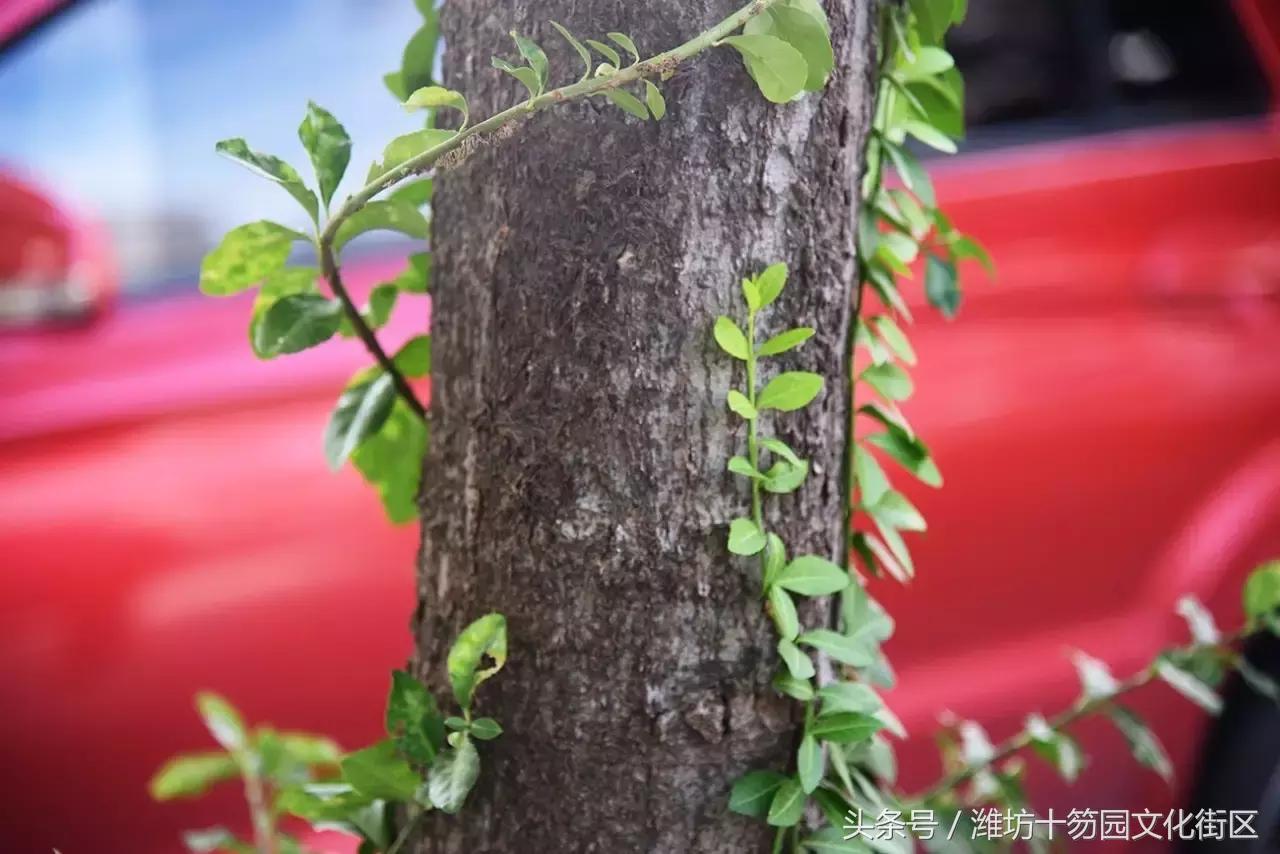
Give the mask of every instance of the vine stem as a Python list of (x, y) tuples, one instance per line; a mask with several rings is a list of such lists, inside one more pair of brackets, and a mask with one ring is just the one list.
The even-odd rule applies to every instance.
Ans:
[(426, 409), (415, 393), (407, 379), (381, 345), (375, 333), (365, 321), (342, 281), (341, 273), (332, 245), (321, 242), (319, 246), (322, 274), (339, 300), (356, 333), (378, 364), (392, 379), (398, 393), (420, 418), (426, 418)]
[[(1083, 697), (1067, 709), (1047, 721), (1049, 729), (1057, 734), (1074, 723), (1110, 705), (1118, 698), (1150, 684), (1158, 677), (1157, 659), (1145, 667), (1117, 684), (1115, 690), (1103, 696)], [(945, 776), (932, 787), (912, 800), (925, 803), (950, 792), (992, 766), (1031, 746), (1035, 739), (1029, 731), (1024, 730), (997, 746), (991, 756), (980, 762), (968, 763)], [(1189, 654), (1210, 649), (1229, 654), (1246, 634), (1244, 629), (1226, 637), (1215, 644), (1193, 644), (1179, 648), (1176, 653)]]
[(392, 844), (387, 850), (386, 854), (398, 854), (420, 822), (426, 810), (418, 810), (406, 824)]
[[(857, 383), (854, 377), (850, 382), (849, 400), (845, 423), (849, 433), (844, 455), (845, 504), (844, 535), (846, 544), (842, 552), (844, 568), (851, 571), (853, 563), (847, 543), (852, 534), (855, 505), (852, 494), (857, 486), (853, 463), (856, 440), (854, 425), (857, 408), (856, 393)], [(864, 163), (879, 130), (881, 133), (888, 114), (888, 94), (885, 90), (886, 81), (890, 79), (894, 51), (882, 34), (892, 26), (892, 8), (887, 4), (882, 10), (880, 24), (882, 35), (880, 41), (882, 53), (879, 59), (872, 129), (868, 135), (864, 155)], [(847, 335), (845, 361), (852, 373), (855, 355), (856, 335), (863, 307), (868, 264), (858, 251), (858, 275)], [(863, 197), (863, 202), (874, 201), (883, 180), (884, 151), (881, 151), (874, 164), (874, 171), (870, 173)]]
[(539, 94), (461, 130), (442, 143), (429, 148), (379, 176), (348, 198), (328, 220), (316, 240), (323, 273), (358, 336), (382, 369), (391, 376), (398, 393), (420, 417), (425, 417), (425, 408), (406, 379), (380, 344), (376, 335), (361, 315), (343, 284), (334, 244), (340, 227), (380, 193), (411, 176), (427, 171), (443, 157), (461, 148), (469, 139), (496, 132), (512, 122), (549, 107), (591, 97), (654, 76), (669, 75), (683, 62), (709, 49), (781, 0), (753, 0), (714, 26), (682, 44), (607, 76), (589, 78)]
[[(748, 308), (747, 356), (747, 374), (748, 400), (754, 410), (757, 400), (757, 354), (755, 348), (755, 329), (756, 311)], [(747, 441), (749, 462), (753, 470), (759, 471), (758, 461), (759, 455), (757, 424), (759, 415), (757, 411), (756, 417), (748, 420)], [(762, 535), (766, 533), (763, 520), (761, 488), (758, 479), (751, 477), (752, 519)], [(767, 549), (762, 554), (762, 569), (767, 561)]]

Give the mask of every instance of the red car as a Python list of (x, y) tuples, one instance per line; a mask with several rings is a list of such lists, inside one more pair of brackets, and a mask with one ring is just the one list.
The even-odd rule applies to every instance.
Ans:
[[(351, 470), (332, 476), (323, 465), (321, 431), (340, 386), (367, 360), (357, 345), (331, 345), (278, 362), (257, 362), (246, 343), (250, 299), (206, 300), (193, 289), (200, 256), (226, 227), (265, 216), (291, 221), (288, 202), (211, 156), (213, 140), (247, 132), (261, 149), (296, 157), (292, 110), (317, 97), (354, 131), (357, 164), (409, 118), (368, 98), (416, 20), (408, 0), (249, 3), (86, 0), (50, 18), (0, 53), (0, 455), (0, 673), (4, 674), (0, 837), (7, 852), (174, 852), (180, 828), (235, 822), (243, 812), (234, 788), (197, 803), (153, 805), (145, 781), (168, 755), (208, 743), (190, 704), (196, 690), (210, 687), (237, 701), (250, 719), (324, 732), (351, 746), (377, 738), (388, 671), (408, 657), (416, 530), (389, 526), (374, 496)], [(955, 324), (915, 305), (918, 397), (906, 408), (947, 478), (943, 491), (904, 487), (932, 524), (913, 544), (919, 578), (906, 589), (880, 581), (872, 589), (899, 622), (888, 649), (900, 676), (890, 700), (914, 737), (899, 750), (908, 791), (937, 772), (929, 737), (944, 707), (1005, 737), (1030, 713), (1066, 706), (1079, 690), (1066, 650), (1081, 648), (1125, 673), (1186, 634), (1174, 602), (1193, 592), (1228, 626), (1238, 619), (1238, 590), (1247, 569), (1280, 551), (1280, 12), (1272, 0), (1081, 3), (977, 0), (951, 47), (967, 76), (972, 131), (959, 157), (934, 163), (940, 197), (958, 225), (984, 241), (1001, 268), (998, 281), (966, 270), (964, 308)], [(1233, 808), (1257, 809), (1280, 756), (1280, 721), (1236, 691), (1217, 731), (1189, 705), (1153, 688), (1136, 702), (1166, 742), (1178, 775), (1174, 790), (1130, 760), (1118, 736), (1100, 726), (1081, 730), (1095, 763), (1068, 792), (1047, 773), (1032, 772), (1041, 806), (1163, 810), (1231, 792)], [(388, 243), (369, 250), (354, 277), (367, 285), (396, 272), (405, 247)], [(333, 70), (306, 60), (320, 38), (344, 39), (350, 62)], [(401, 306), (394, 339), (427, 323), (426, 303)], [(1257, 650), (1261, 665), (1280, 669), (1277, 650)]]

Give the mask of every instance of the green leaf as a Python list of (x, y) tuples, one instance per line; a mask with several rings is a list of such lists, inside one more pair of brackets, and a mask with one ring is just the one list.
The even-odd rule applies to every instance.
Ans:
[[(843, 808), (835, 807), (836, 812), (830, 814), (827, 820), (832, 821), (831, 815), (838, 815), (841, 819), (821, 829), (814, 834), (801, 840), (801, 847), (814, 854), (866, 854), (873, 850), (859, 838), (846, 839), (845, 836), (848, 831), (844, 830), (842, 822), (847, 820), (848, 808), (846, 803)], [(898, 850), (887, 847), (893, 843), (886, 843), (885, 850)], [(824, 790), (819, 790), (818, 796), (822, 794)], [(959, 850), (968, 850), (966, 847)]]
[(1244, 614), (1251, 622), (1264, 620), (1280, 609), (1280, 559), (1263, 564), (1254, 570), (1247, 579), (1242, 593)]
[(985, 248), (971, 237), (964, 236), (956, 239), (949, 244), (953, 257), (957, 260), (969, 258), (976, 260), (990, 276), (996, 276), (996, 270), (993, 260)]
[(388, 197), (393, 200), (407, 202), (417, 207), (422, 207), (430, 203), (433, 197), (434, 181), (430, 178), (424, 178), (413, 181), (405, 182), (397, 186)]
[(1214, 690), (1192, 674), (1178, 667), (1166, 658), (1161, 657), (1155, 664), (1155, 671), (1161, 679), (1186, 698), (1212, 715), (1220, 714), (1222, 710), (1222, 700)]
[(255, 340), (256, 347), (264, 357), (269, 358), (279, 355), (296, 353), (322, 343), (335, 335), (342, 320), (343, 310), (340, 303), (316, 293), (302, 293), (283, 297), (273, 303), (263, 316)]
[[(474, 621), (461, 632), (448, 655), (447, 667), (455, 697), (464, 710), (470, 709), (474, 688), (500, 671), (505, 663), (507, 654), (507, 634), (505, 617), (497, 613), (491, 613)], [(490, 667), (481, 669), (480, 664), (486, 655), (494, 662)]]
[(639, 62), (640, 58), (639, 52), (634, 42), (628, 35), (618, 32), (609, 32), (607, 35), (609, 39), (620, 46), (633, 57), (634, 62)]
[(372, 201), (352, 215), (339, 226), (333, 245), (335, 251), (339, 251), (352, 240), (361, 235), (376, 230), (396, 231), (415, 238), (426, 238), (429, 230), (428, 222), (421, 212), (411, 204), (388, 199)]
[(813, 698), (814, 692), (812, 683), (808, 680), (795, 679), (789, 672), (778, 672), (772, 681), (773, 687), (780, 693), (802, 702), (807, 702)]
[(943, 48), (934, 46), (926, 46), (919, 49), (915, 52), (913, 61), (899, 65), (897, 72), (901, 77), (907, 80), (918, 80), (939, 75), (955, 66), (954, 58)]
[(793, 826), (799, 822), (803, 815), (806, 798), (805, 793), (799, 781), (791, 778), (786, 778), (776, 791), (771, 802), (767, 816), (767, 821), (769, 825), (777, 827), (788, 827)]
[(927, 485), (938, 487), (942, 485), (942, 477), (926, 446), (917, 439), (908, 438), (904, 432), (890, 430), (889, 432), (873, 434), (865, 438), (866, 442), (883, 450), (893, 459)]
[(793, 411), (808, 405), (823, 388), (823, 378), (814, 372), (783, 372), (773, 378), (766, 386), (759, 396), (756, 405), (759, 410), (776, 409), (782, 411)]
[(659, 87), (650, 80), (646, 78), (644, 81), (645, 89), (645, 104), (655, 120), (661, 120), (666, 115), (666, 101)]
[(729, 809), (734, 813), (763, 820), (768, 814), (774, 795), (787, 779), (784, 775), (768, 770), (758, 770), (747, 773), (735, 782), (730, 792)]
[(765, 476), (754, 468), (746, 458), (739, 456), (734, 456), (728, 462), (727, 469), (732, 473), (758, 480), (764, 480)]
[(753, 420), (758, 416), (758, 412), (746, 396), (736, 390), (730, 390), (727, 395), (727, 403), (730, 409), (743, 418), (747, 420)]
[(255, 851), (254, 847), (240, 840), (229, 830), (223, 827), (213, 827), (205, 829), (184, 831), (182, 835), (184, 845), (188, 851), (194, 854), (206, 854), (210, 852), (228, 851), (247, 854), (251, 854)]
[(425, 765), (433, 761), (444, 744), (445, 736), (442, 717), (435, 698), (423, 685), (408, 672), (398, 670), (392, 672), (392, 685), (388, 698), (385, 719), (386, 732), (393, 738), (400, 753), (416, 764)]
[(201, 292), (211, 296), (229, 296), (245, 290), (284, 268), (295, 240), (309, 240), (305, 235), (270, 221), (258, 221), (234, 228), (224, 236), (219, 246), (206, 255), (202, 262), (199, 285)]
[(406, 90), (401, 72), (397, 71), (388, 73), (383, 76), (383, 82), (398, 102), (403, 102), (408, 93)]
[(784, 638), (777, 643), (777, 650), (789, 673), (794, 678), (800, 680), (807, 680), (812, 678), (816, 673), (811, 659), (791, 641)]
[(1030, 738), (1034, 751), (1057, 769), (1059, 773), (1069, 784), (1077, 779), (1084, 764), (1084, 758), (1079, 746), (1070, 736), (1052, 729), (1046, 720), (1038, 714), (1033, 714), (1027, 717), (1024, 729)]
[(786, 550), (783, 541), (775, 533), (768, 533), (764, 559), (764, 573), (763, 584), (767, 588), (773, 585), (778, 575), (786, 565)]
[(824, 18), (816, 17), (807, 10), (779, 4), (749, 21), (743, 32), (749, 34), (762, 34), (779, 38), (798, 51), (806, 62), (807, 72), (804, 88), (809, 91), (820, 91), (825, 85), (828, 76), (834, 68), (834, 55), (828, 29)]
[(314, 222), (318, 222), (319, 203), (315, 195), (305, 184), (295, 169), (286, 162), (274, 156), (252, 150), (243, 139), (235, 138), (220, 141), (215, 145), (215, 150), (279, 184), (302, 205)]
[[(374, 287), (371, 291), (367, 305), (362, 316), (371, 329), (375, 331), (385, 326), (388, 322), (399, 296), (399, 291), (393, 283), (384, 283)], [(350, 326), (348, 318), (344, 315), (342, 326)]]
[(766, 98), (775, 103), (788, 103), (803, 91), (809, 76), (809, 67), (801, 53), (782, 39), (773, 36), (760, 34), (744, 35), (726, 37), (721, 43), (730, 45), (741, 54), (748, 71)]
[(852, 453), (852, 462), (856, 486), (860, 492), (861, 504), (872, 507), (890, 488), (888, 479), (879, 463), (872, 454), (859, 445), (855, 443)]
[(909, 134), (913, 136), (922, 143), (946, 154), (954, 154), (958, 151), (955, 142), (949, 137), (932, 125), (920, 121), (908, 120), (902, 123), (902, 128)]
[(961, 298), (955, 266), (953, 262), (932, 254), (927, 258), (925, 276), (925, 289), (927, 300), (947, 318), (953, 318), (959, 310)]
[(1128, 742), (1134, 758), (1142, 765), (1153, 770), (1168, 783), (1172, 783), (1173, 767), (1160, 742), (1137, 714), (1122, 705), (1109, 708), (1107, 714), (1116, 727), (1122, 732)]
[(526, 66), (514, 66), (508, 62), (497, 57), (493, 57), (491, 61), (494, 67), (515, 78), (526, 88), (531, 98), (535, 98), (541, 93), (541, 83), (535, 70)]
[(327, 207), (349, 164), (352, 147), (352, 142), (345, 129), (333, 115), (313, 102), (309, 102), (307, 112), (298, 131), (300, 140), (310, 156), (318, 182), (323, 204)]
[(224, 698), (212, 692), (199, 692), (195, 699), (197, 711), (211, 734), (220, 745), (233, 754), (246, 748), (247, 744), (247, 734), (243, 720), (239, 712)]
[(393, 362), (402, 374), (407, 377), (414, 378), (427, 376), (431, 369), (431, 335), (420, 335), (412, 338), (401, 347), (393, 357)]
[(642, 120), (649, 120), (649, 113), (644, 103), (628, 91), (618, 88), (606, 89), (604, 93), (606, 98), (625, 112)]
[(823, 686), (818, 695), (822, 703), (822, 715), (843, 712), (855, 712), (874, 716), (879, 719), (886, 729), (904, 740), (907, 736), (907, 731), (898, 717), (886, 706), (881, 698), (868, 684), (850, 682), (836, 682)]
[[(382, 160), (371, 167), (369, 176), (371, 180), (389, 172), (424, 153), (448, 142), (457, 135), (456, 131), (428, 128), (403, 135), (395, 138), (385, 147)], [(377, 205), (376, 200), (369, 205)], [(395, 202), (394, 198), (385, 201)]]
[(316, 280), (319, 276), (319, 270), (313, 268), (287, 267), (276, 271), (264, 279), (253, 306), (249, 328), (249, 336), (251, 347), (258, 358), (263, 359), (273, 358), (273, 354), (264, 349), (270, 344), (262, 335), (262, 321), (268, 311), (281, 297), (302, 293), (316, 293)]
[(398, 79), (401, 89), (398, 100), (403, 101), (407, 94), (432, 83), (439, 37), (438, 14), (434, 7), (419, 5), (424, 17), (424, 25), (412, 35), (403, 52)]
[(366, 833), (367, 822), (363, 814), (374, 801), (370, 798), (356, 791), (349, 783), (309, 783), (280, 790), (275, 805), (279, 812), (299, 817), (313, 823), (328, 822), (348, 822), (372, 838), (379, 835), (376, 830), (381, 824), (375, 821), (369, 829), (376, 833)]
[(784, 263), (777, 263), (768, 267), (757, 276), (755, 280), (760, 299), (761, 307), (766, 307), (774, 302), (779, 297), (785, 286), (788, 276), (788, 266)]
[(614, 48), (609, 45), (594, 39), (587, 39), (586, 42), (605, 57), (615, 69), (622, 68), (622, 63), (621, 56)]
[(324, 442), (326, 458), (331, 469), (337, 471), (364, 441), (380, 430), (389, 417), (396, 400), (396, 389), (390, 375), (383, 373), (369, 381), (350, 386), (343, 392), (331, 416), (326, 429)]
[(779, 574), (775, 582), (787, 590), (809, 596), (821, 596), (839, 592), (849, 586), (849, 577), (843, 568), (821, 557), (809, 555), (795, 557)]
[(865, 508), (880, 526), (909, 531), (923, 531), (928, 528), (925, 519), (910, 501), (900, 493), (890, 489), (883, 494), (876, 503)]
[(750, 313), (758, 312), (761, 306), (761, 300), (757, 284), (754, 279), (745, 278), (741, 280), (741, 286), (744, 298)]
[(928, 207), (933, 207), (937, 202), (932, 182), (928, 173), (908, 150), (895, 144), (882, 140), (881, 145), (888, 154), (894, 168), (906, 187), (914, 193), (921, 203)]
[(799, 633), (800, 625), (796, 607), (790, 595), (781, 587), (777, 585), (771, 585), (768, 590), (768, 599), (770, 611), (780, 636), (788, 641), (794, 641)]
[(384, 740), (364, 749), (347, 755), (341, 762), (343, 777), (356, 791), (371, 798), (399, 801), (412, 801), (420, 783), (419, 776), (408, 763), (397, 751), (396, 743), (391, 740)]
[(427, 442), (426, 424), (403, 400), (397, 400), (391, 414), (381, 430), (363, 443), (352, 456), (353, 463), (371, 485), (375, 487), (392, 522), (400, 524), (417, 519), (417, 506), (416, 501)]
[(776, 438), (770, 437), (761, 439), (761, 443), (767, 450), (783, 459), (792, 466), (801, 467), (805, 465), (805, 461), (800, 458), (786, 443)]
[(535, 72), (539, 83), (538, 94), (542, 92), (547, 81), (549, 68), (548, 60), (544, 52), (536, 43), (512, 30), (510, 34), (515, 43), (521, 55)]
[(909, 340), (894, 320), (889, 315), (881, 315), (874, 318), (872, 322), (880, 336), (893, 352), (904, 362), (909, 365), (916, 365), (917, 357)]
[(427, 785), (430, 804), (448, 814), (455, 814), (462, 808), (468, 795), (479, 777), (480, 763), (478, 753), (470, 739), (463, 737), (455, 749), (443, 752), (429, 770)]
[(779, 494), (787, 494), (799, 488), (807, 477), (809, 468), (807, 463), (803, 462), (796, 465), (783, 461), (777, 461), (765, 474), (764, 488), (770, 493)]
[(589, 50), (574, 36), (564, 27), (556, 21), (550, 21), (551, 24), (578, 54), (584, 63), (585, 69), (582, 80), (592, 75), (593, 61)]
[(420, 294), (429, 292), (429, 287), (432, 257), (430, 252), (422, 252), (410, 255), (405, 270), (391, 282), (397, 289), (405, 293), (411, 293)]
[(713, 329), (715, 340), (728, 355), (744, 361), (749, 358), (749, 345), (743, 331), (729, 318), (725, 316), (718, 316)]
[(1075, 651), (1072, 656), (1072, 661), (1077, 671), (1082, 686), (1084, 697), (1092, 699), (1107, 698), (1117, 693), (1119, 686), (1107, 665), (1103, 662), (1080, 651)]
[(403, 102), (406, 110), (427, 109), (437, 110), (444, 108), (454, 109), (462, 114), (461, 127), (465, 127), (469, 120), (469, 110), (466, 98), (459, 92), (438, 86), (428, 86), (417, 89)]
[(797, 752), (797, 761), (798, 777), (803, 791), (807, 794), (812, 793), (821, 782), (825, 772), (825, 766), (823, 750), (817, 739), (807, 733), (803, 738)]
[(802, 344), (814, 335), (814, 329), (807, 327), (800, 327), (785, 331), (767, 340), (759, 349), (759, 356), (772, 356), (786, 352)]
[(728, 543), (728, 549), (731, 553), (744, 556), (755, 555), (765, 548), (766, 541), (766, 535), (756, 524), (753, 520), (746, 518), (736, 518), (730, 524)]
[(1221, 634), (1212, 615), (1197, 598), (1191, 595), (1184, 595), (1179, 600), (1176, 606), (1176, 610), (1186, 621), (1193, 640), (1196, 644), (1207, 645), (1215, 645), (1221, 641)]
[(816, 629), (804, 633), (796, 639), (797, 644), (805, 645), (824, 652), (836, 660), (854, 667), (867, 667), (876, 660), (878, 649), (862, 635), (849, 636), (827, 629)]
[(495, 719), (488, 717), (482, 717), (473, 721), (470, 727), (470, 733), (474, 738), (485, 741), (493, 740), (501, 736), (504, 730)]
[(875, 716), (854, 712), (839, 712), (818, 716), (810, 726), (809, 733), (817, 739), (838, 744), (852, 744), (866, 741), (883, 728), (883, 723)]
[(869, 365), (859, 376), (859, 380), (868, 384), (881, 396), (891, 401), (902, 401), (908, 399), (914, 391), (914, 385), (909, 376), (900, 366), (891, 363)]
[(201, 796), (217, 783), (237, 779), (240, 774), (239, 766), (229, 753), (218, 751), (175, 756), (163, 765), (149, 781), (148, 786), (151, 797), (158, 801)]

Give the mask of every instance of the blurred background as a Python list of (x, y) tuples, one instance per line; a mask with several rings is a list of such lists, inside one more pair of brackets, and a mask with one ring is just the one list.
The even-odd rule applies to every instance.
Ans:
[[(407, 659), (416, 531), (387, 524), (376, 498), (351, 471), (329, 474), (320, 451), (323, 425), (339, 389), (367, 357), (348, 341), (268, 364), (253, 359), (244, 331), (253, 297), (211, 300), (195, 292), (200, 260), (227, 228), (262, 217), (301, 227), (292, 199), (212, 154), (215, 140), (244, 134), (254, 147), (300, 163), (296, 129), (310, 97), (337, 115), (354, 137), (353, 172), (374, 159), (387, 137), (421, 127), (381, 87), (421, 18), (410, 0), (186, 0), (0, 1), (0, 721), (0, 847), (7, 851), (176, 851), (179, 828), (231, 822), (242, 812), (236, 791), (193, 804), (151, 805), (145, 780), (172, 753), (208, 742), (189, 699), (207, 687), (232, 697), (252, 720), (327, 733), (352, 746), (377, 737), (388, 670)], [(956, 323), (940, 320), (913, 290), (918, 394), (905, 411), (933, 449), (947, 482), (943, 491), (906, 490), (934, 527), (913, 544), (919, 578), (906, 589), (875, 581), (873, 590), (899, 622), (889, 649), (901, 682), (889, 699), (914, 737), (900, 752), (907, 790), (930, 780), (937, 767), (929, 737), (944, 709), (984, 722), (995, 739), (1019, 729), (1024, 713), (1067, 705), (1078, 691), (1066, 650), (1081, 647), (1125, 673), (1186, 632), (1172, 607), (1184, 592), (1200, 596), (1226, 626), (1239, 619), (1238, 587), (1249, 567), (1280, 552), (1280, 10), (1272, 0), (971, 0), (969, 18), (948, 43), (965, 77), (968, 134), (957, 157), (930, 160), (944, 208), (992, 252), (1000, 276), (964, 269), (964, 303)], [(1072, 791), (1035, 772), (1031, 781), (1047, 806), (1164, 809), (1226, 796), (1234, 809), (1280, 805), (1280, 724), (1236, 692), (1220, 727), (1154, 691), (1137, 702), (1164, 738), (1179, 776), (1173, 789), (1132, 763), (1115, 732), (1082, 730), (1096, 762)], [(397, 273), (409, 244), (386, 237), (353, 247), (349, 274), (357, 291)], [(387, 330), (392, 345), (429, 322), (426, 298)], [(1280, 673), (1276, 650), (1255, 649), (1258, 665)]]

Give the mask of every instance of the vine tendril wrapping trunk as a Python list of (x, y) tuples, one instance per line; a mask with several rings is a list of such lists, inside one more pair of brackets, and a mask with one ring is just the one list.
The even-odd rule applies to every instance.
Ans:
[(469, 139), (496, 132), (512, 122), (544, 109), (601, 94), (650, 77), (670, 76), (681, 63), (711, 48), (781, 0), (753, 0), (716, 25), (678, 46), (609, 75), (589, 78), (545, 92), (499, 112), (476, 124), (463, 128), (448, 139), (420, 153), (374, 179), (346, 200), (321, 231), (317, 243), (323, 275), (342, 304), (345, 314), (365, 346), (381, 367), (393, 379), (398, 393), (417, 414), (425, 417), (425, 408), (361, 314), (341, 279), (341, 269), (333, 244), (342, 225), (382, 192), (410, 177), (427, 171), (447, 155), (460, 149)]

